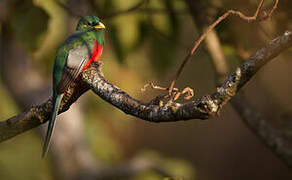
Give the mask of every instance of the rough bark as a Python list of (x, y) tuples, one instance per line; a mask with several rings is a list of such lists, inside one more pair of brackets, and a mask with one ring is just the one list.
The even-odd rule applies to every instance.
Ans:
[[(265, 117), (258, 112), (255, 107), (252, 106), (244, 96), (242, 92), (241, 91), (230, 100), (232, 106), (249, 129), (269, 148), (280, 158), (286, 163), (288, 167), (292, 167), (292, 148), (291, 142), (288, 137), (285, 136), (285, 133), (281, 132), (281, 129), (271, 126), (269, 118)], [(206, 48), (211, 57), (212, 62), (216, 73), (217, 84), (222, 82), (222, 78), (226, 78), (228, 73), (228, 67), (225, 56), (224, 56), (219, 38), (214, 30), (208, 34), (206, 38)], [(214, 14), (207, 13), (210, 12), (216, 12), (216, 9), (209, 10), (203, 6), (201, 1), (195, 1), (187, 0), (192, 17), (197, 26), (202, 28), (199, 30), (202, 31), (207, 27), (209, 22), (213, 21)], [(261, 66), (261, 64), (258, 65)]]
[[(64, 112), (84, 93), (89, 89), (92, 89), (98, 96), (120, 109), (126, 113), (151, 122), (168, 122), (195, 119), (207, 119), (217, 114), (222, 107), (227, 102), (237, 93), (239, 89), (249, 81), (261, 67), (278, 55), (286, 49), (292, 46), (292, 35), (291, 31), (286, 31), (283, 35), (273, 40), (267, 45), (259, 50), (253, 55), (232, 74), (226, 80), (213, 94), (207, 95), (193, 101), (184, 103), (169, 102), (161, 106), (154, 103), (144, 103), (131, 97), (131, 96), (117, 87), (109, 83), (104, 77), (99, 64), (94, 64), (82, 73), (82, 80), (77, 84), (73, 84), (67, 91), (60, 108), (60, 112)], [(0, 122), (0, 142), (1, 142), (40, 125), (48, 120), (48, 116), (52, 107), (51, 98), (42, 104), (33, 107), (5, 121)]]

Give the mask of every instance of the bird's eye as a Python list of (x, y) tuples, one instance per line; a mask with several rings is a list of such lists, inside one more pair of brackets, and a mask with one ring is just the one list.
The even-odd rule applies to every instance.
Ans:
[(88, 25), (90, 25), (88, 26), (92, 25), (89, 21), (87, 24)]

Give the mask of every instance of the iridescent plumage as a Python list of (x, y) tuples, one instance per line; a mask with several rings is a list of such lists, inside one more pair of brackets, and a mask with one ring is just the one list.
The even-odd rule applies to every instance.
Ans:
[(71, 84), (71, 83), (75, 81), (82, 71), (88, 67), (93, 61), (98, 61), (102, 53), (104, 44), (104, 36), (102, 31), (105, 27), (96, 16), (85, 16), (79, 20), (75, 33), (70, 36), (61, 46), (57, 51), (54, 65), (53, 76), (53, 107), (52, 112), (50, 116), (48, 128), (43, 148), (42, 156), (44, 157), (48, 151), (49, 146), (55, 123), (55, 120), (58, 113), (59, 109), (64, 93)]

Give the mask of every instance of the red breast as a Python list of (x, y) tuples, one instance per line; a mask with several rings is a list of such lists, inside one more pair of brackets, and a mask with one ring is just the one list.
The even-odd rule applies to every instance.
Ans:
[(103, 46), (96, 41), (98, 40), (94, 40), (94, 45), (91, 56), (87, 63), (86, 63), (82, 69), (83, 70), (89, 67), (92, 62), (95, 61), (99, 61), (102, 54), (103, 48)]

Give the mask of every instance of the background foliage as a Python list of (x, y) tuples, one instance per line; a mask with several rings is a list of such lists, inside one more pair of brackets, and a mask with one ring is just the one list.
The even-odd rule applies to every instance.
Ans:
[[(49, 85), (51, 81), (52, 67), (56, 50), (68, 35), (73, 32), (79, 15), (93, 14), (102, 18), (106, 28), (106, 47), (102, 57), (104, 74), (107, 79), (133, 96), (146, 101), (160, 92), (150, 90), (142, 94), (139, 89), (147, 82), (153, 81), (165, 86), (169, 83), (182, 59), (199, 35), (200, 29), (194, 25), (186, 0), (149, 0), (130, 11), (124, 11), (139, 4), (142, 0), (89, 0), (85, 1), (75, 0), (12, 0), (14, 1), (2, 0), (0, 4), (0, 22), (1, 54), (5, 53), (4, 47), (8, 46), (7, 37), (15, 43), (15, 56), (21, 58), (25, 54), (29, 60), (23, 66), (29, 66), (38, 73), (30, 80), (33, 87), (44, 86), (35, 79), (42, 78)], [(219, 116), (209, 121), (195, 121), (161, 124), (151, 124), (126, 115), (100, 99), (91, 93), (88, 93), (77, 102), (80, 106), (83, 118), (85, 139), (94, 155), (100, 163), (113, 166), (126, 161), (137, 155), (162, 162), (170, 172), (186, 179), (201, 179), (205, 180), (230, 179), (285, 179), (292, 178), (291, 172), (267, 149), (257, 139), (243, 124), (231, 107), (225, 108)], [(291, 26), (292, 4), (289, 0), (280, 0), (279, 6), (272, 18), (265, 22), (249, 24), (236, 18), (231, 18), (219, 25), (216, 29), (219, 35), (225, 55), (231, 68), (236, 66), (246, 57)], [(289, 58), (292, 54), (291, 50), (277, 58), (283, 59), (269, 63), (245, 89), (248, 98), (265, 114), (280, 119), (285, 117), (286, 112), (291, 112), (291, 95), (292, 84), (290, 78), (292, 63)], [(0, 144), (0, 179), (55, 179), (55, 172), (49, 159), (41, 159), (41, 151), (42, 139), (38, 130), (25, 133), (6, 142)], [(186, 68), (176, 86), (180, 87), (189, 86), (194, 87), (197, 96), (213, 91), (215, 87), (214, 71), (207, 53), (201, 47)], [(10, 76), (10, 79), (0, 81), (0, 119), (4, 120), (31, 105), (21, 103), (25, 97), (14, 97), (6, 82), (17, 82), (18, 77)], [(258, 2), (242, 0), (232, 1), (202, 0), (202, 5), (216, 9), (213, 16), (217, 17), (229, 9), (239, 9), (248, 14), (253, 13)], [(161, 179), (162, 175), (149, 171), (134, 176), (129, 179)], [(45, 95), (36, 97), (33, 93), (36, 104), (45, 100), (51, 88), (45, 88)], [(13, 72), (15, 68), (9, 69), (0, 68), (2, 76), (7, 71)], [(1, 64), (10, 60), (1, 55)], [(267, 1), (264, 5), (271, 6), (272, 0)], [(28, 75), (23, 71), (22, 76)]]

